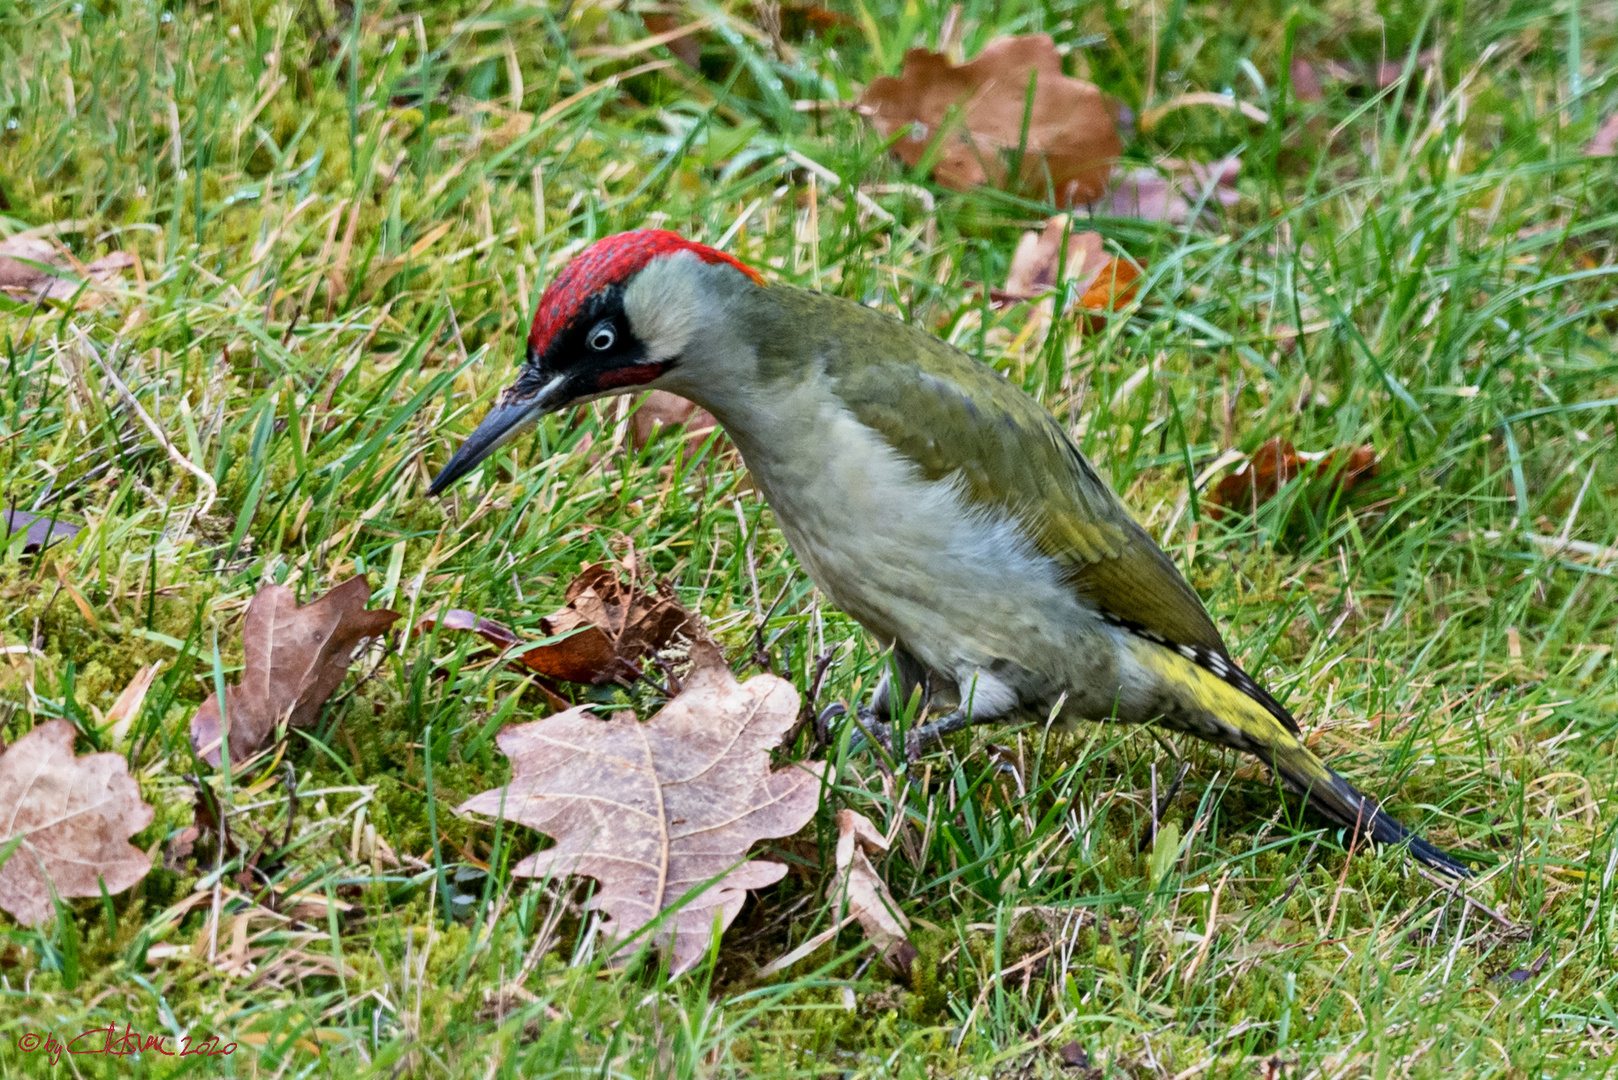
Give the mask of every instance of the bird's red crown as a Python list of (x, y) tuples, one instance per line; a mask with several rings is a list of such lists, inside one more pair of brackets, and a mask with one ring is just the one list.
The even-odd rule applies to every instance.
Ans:
[(547, 288), (540, 301), (529, 335), (529, 343), (535, 352), (543, 352), (553, 338), (569, 324), (586, 300), (605, 287), (626, 281), (655, 258), (681, 251), (689, 251), (708, 264), (730, 264), (760, 285), (765, 283), (759, 273), (729, 254), (689, 240), (670, 230), (643, 229), (624, 232), (600, 239), (570, 261)]

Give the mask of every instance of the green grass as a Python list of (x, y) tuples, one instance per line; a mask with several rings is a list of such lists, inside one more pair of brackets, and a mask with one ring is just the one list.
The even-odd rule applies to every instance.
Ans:
[[(1618, 169), (1579, 150), (1618, 102), (1612, 5), (1482, 2), (1468, 5), (964, 4), (957, 20), (968, 56), (998, 33), (1051, 32), (1081, 72), (1136, 110), (1186, 90), (1232, 90), (1271, 117), (1185, 108), (1130, 145), (1130, 158), (1242, 156), (1241, 204), (1195, 228), (1098, 218), (1092, 226), (1148, 268), (1139, 301), (1097, 333), (1022, 331), (1030, 309), (985, 310), (1019, 236), (1053, 209), (1017, 195), (939, 190), (904, 172), (851, 110), (793, 103), (847, 101), (915, 44), (934, 45), (949, 6), (876, 0), (824, 33), (790, 7), (779, 54), (748, 4), (689, 7), (714, 20), (696, 72), (653, 47), (634, 5), (0, 2), (0, 234), (49, 225), (84, 262), (115, 248), (138, 253), (142, 272), (95, 310), (8, 303), (0, 313), (0, 463), (8, 506), (57, 509), (90, 527), (41, 557), (9, 547), (0, 573), (4, 738), (65, 716), (97, 747), (97, 717), (142, 664), (163, 661), (127, 751), (157, 820), (136, 841), (152, 847), (192, 822), (193, 774), (218, 791), (258, 866), (204, 856), (108, 900), (75, 901), (39, 931), (5, 923), (0, 971), (0, 1076), (1250, 1076), (1268, 1060), (1299, 1076), (1572, 1076), (1604, 1073), (1618, 1054), (1615, 885), (1618, 557), (1618, 325)], [(709, 619), (740, 670), (761, 632), (772, 663), (806, 693), (819, 655), (833, 655), (822, 702), (867, 694), (884, 662), (869, 638), (811, 588), (734, 459), (716, 451), (677, 465), (677, 439), (628, 450), (624, 400), (557, 417), (439, 503), (424, 485), (506, 380), (542, 285), (588, 239), (654, 222), (724, 246), (776, 277), (861, 299), (922, 323), (1020, 380), (1058, 413), (1200, 588), (1236, 655), (1300, 716), (1320, 752), (1409, 823), (1486, 867), (1464, 902), (1390, 851), (1345, 856), (1343, 836), (1281, 800), (1253, 765), (1177, 736), (1096, 727), (1069, 738), (986, 730), (892, 778), (867, 756), (842, 759), (815, 826), (775, 850), (794, 872), (748, 904), (710, 965), (673, 980), (650, 957), (614, 969), (594, 947), (579, 890), (509, 877), (536, 837), (455, 818), (456, 802), (507, 777), (492, 731), (548, 709), (539, 689), (455, 639), (414, 629), (446, 605), (534, 629), (582, 562), (634, 553)], [(191, 757), (185, 730), (197, 703), (240, 663), (236, 619), (261, 583), (286, 582), (307, 598), (359, 572), (407, 619), (285, 754), (300, 793), (290, 825), (284, 779), (211, 775)], [(825, 927), (833, 813), (843, 805), (905, 826), (881, 870), (917, 928), (913, 979), (892, 977), (851, 930), (786, 974), (760, 981), (756, 970)], [(1294, 487), (1257, 513), (1213, 521), (1189, 484), (1223, 452), (1281, 435), (1309, 452), (1370, 442), (1383, 458), (1373, 485), (1324, 506)], [(121, 1024), (237, 1040), (230, 1057), (44, 1060), (17, 1039)], [(293, 891), (344, 902), (306, 924), (251, 921), (256, 970), (230, 976), (208, 962), (207, 898), (223, 876), (222, 953), (243, 905)], [(1319, 105), (1283, 93), (1288, 55), (1366, 63), (1438, 51), (1387, 90), (1331, 83)], [(103, 374), (94, 350), (210, 484), (175, 463)], [(374, 871), (367, 828), (414, 862)], [(1073, 1041), (1100, 1073), (1065, 1068), (1056, 1050)], [(1151, 808), (1187, 762), (1151, 846)], [(655, 692), (617, 696), (649, 715)]]

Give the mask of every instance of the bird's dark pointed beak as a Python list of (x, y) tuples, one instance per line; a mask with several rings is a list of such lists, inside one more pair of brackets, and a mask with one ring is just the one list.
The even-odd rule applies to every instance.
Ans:
[(533, 426), (540, 417), (564, 404), (563, 376), (552, 377), (532, 393), (521, 395), (509, 391), (503, 394), (479, 425), (460, 447), (430, 485), (427, 495), (436, 496), (469, 473), (486, 458)]

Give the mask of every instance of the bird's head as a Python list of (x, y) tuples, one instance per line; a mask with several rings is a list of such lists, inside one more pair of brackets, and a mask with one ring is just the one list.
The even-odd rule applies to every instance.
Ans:
[(547, 413), (600, 397), (654, 387), (680, 365), (682, 355), (705, 327), (704, 297), (713, 295), (716, 278), (763, 285), (761, 275), (728, 254), (688, 240), (671, 231), (647, 229), (621, 233), (601, 239), (575, 257), (548, 286), (541, 299), (527, 339), (526, 357), (515, 380), (502, 392), (492, 409), (434, 480), (428, 494), (437, 495)]

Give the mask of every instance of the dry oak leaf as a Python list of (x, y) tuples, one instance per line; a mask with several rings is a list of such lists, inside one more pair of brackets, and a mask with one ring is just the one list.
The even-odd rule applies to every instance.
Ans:
[[(1112, 311), (1126, 306), (1136, 295), (1140, 270), (1138, 264), (1106, 254), (1101, 234), (1089, 231), (1071, 232), (1067, 215), (1057, 215), (1049, 220), (1041, 232), (1025, 231), (1012, 260), (1004, 289), (991, 291), (991, 299), (998, 304), (1032, 299), (1054, 289), (1058, 279), (1057, 268), (1062, 259), (1064, 234), (1066, 238), (1065, 269), (1061, 276), (1064, 283), (1076, 283), (1077, 306), (1090, 311)], [(1092, 317), (1086, 317), (1086, 327), (1093, 329), (1099, 322)]]
[(1301, 475), (1312, 481), (1324, 481), (1329, 490), (1346, 494), (1363, 481), (1377, 475), (1379, 460), (1372, 446), (1350, 447), (1345, 454), (1340, 450), (1311, 454), (1301, 453), (1287, 440), (1275, 437), (1261, 445), (1237, 471), (1223, 478), (1216, 487), (1211, 500), (1210, 517), (1219, 521), (1224, 508), (1253, 510), (1274, 497), (1285, 485)]
[[(102, 300), (97, 290), (115, 284), (124, 270), (136, 265), (135, 255), (119, 250), (85, 265), (75, 264), (70, 268), (68, 259), (53, 245), (39, 238), (19, 235), (0, 241), (0, 290), (14, 298), (70, 300), (79, 293), (81, 285), (80, 274), (90, 283), (80, 300), (80, 307), (93, 306)], [(65, 270), (68, 276), (56, 276)]]
[(128, 774), (128, 762), (118, 753), (96, 753), (74, 757), (75, 727), (63, 719), (40, 724), (0, 755), (0, 815), (6, 823), (0, 834), (0, 847), (17, 839), (18, 845), (0, 869), (0, 905), (22, 923), (38, 926), (53, 914), (52, 887), (58, 897), (91, 897), (122, 892), (141, 880), (151, 868), (152, 858), (127, 841), (153, 821), (154, 808), (142, 801), (136, 781)]
[[(299, 608), (292, 589), (274, 584), (261, 588), (248, 605), (242, 630), (245, 658), (241, 684), (226, 688), (231, 762), (240, 763), (266, 745), (283, 719), (293, 728), (313, 725), (320, 709), (341, 682), (361, 641), (384, 635), (400, 613), (386, 609), (368, 610), (370, 588), (364, 576), (347, 580), (309, 604)], [(197, 755), (215, 767), (220, 764), (221, 718), (216, 695), (209, 695), (192, 719), (190, 733)]]
[[(908, 50), (900, 76), (873, 79), (860, 104), (885, 139), (900, 135), (892, 149), (908, 166), (915, 167), (934, 143), (941, 125), (951, 124), (933, 168), (933, 179), (958, 191), (990, 183), (1001, 187), (1020, 145), (1025, 150), (1017, 182), (1022, 190), (1041, 197), (1048, 193), (1061, 206), (1089, 203), (1103, 195), (1113, 163), (1122, 149), (1113, 116), (1101, 91), (1095, 85), (1063, 74), (1060, 54), (1048, 34), (1003, 37), (989, 43), (971, 62), (955, 66), (946, 56), (921, 49)], [(1035, 82), (1030, 105), (1030, 80)]]
[[(877, 949), (889, 966), (905, 975), (917, 954), (908, 939), (910, 923), (891, 895), (885, 883), (869, 860), (868, 853), (888, 851), (889, 843), (869, 819), (855, 811), (846, 808), (839, 811), (837, 817), (839, 837), (835, 853), (835, 871), (827, 892), (828, 897), (846, 910), (846, 915), (858, 921), (867, 938)], [(841, 910), (835, 922), (842, 923), (846, 916)]]
[(503, 730), (496, 742), (513, 763), (508, 786), (481, 793), (463, 803), (457, 811), (515, 821), (555, 838), (555, 846), (522, 860), (513, 870), (518, 876), (585, 875), (601, 883), (590, 907), (603, 912), (607, 937), (619, 943), (694, 890), (700, 890), (669, 917), (659, 938), (676, 973), (690, 969), (708, 950), (717, 914), (721, 931), (737, 916), (748, 889), (764, 888), (783, 878), (787, 866), (771, 861), (743, 861), (755, 840), (793, 835), (813, 817), (820, 798), (824, 763), (801, 763), (771, 771), (770, 752), (796, 721), (800, 699), (790, 683), (767, 673), (738, 684), (715, 643), (702, 636), (691, 647), (693, 666), (681, 692), (645, 723), (624, 712), (603, 721), (581, 708)]

